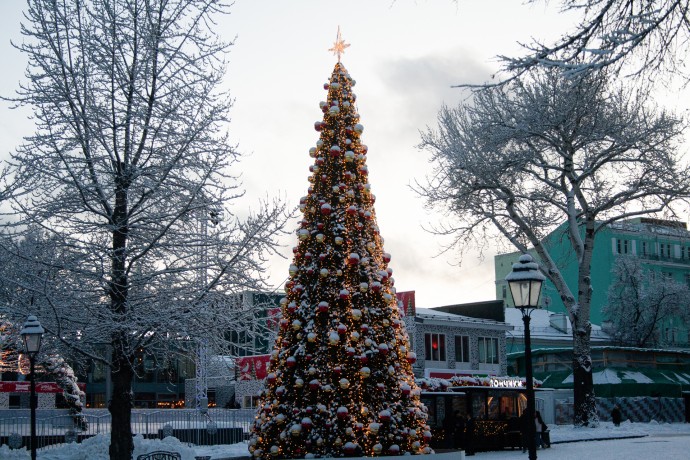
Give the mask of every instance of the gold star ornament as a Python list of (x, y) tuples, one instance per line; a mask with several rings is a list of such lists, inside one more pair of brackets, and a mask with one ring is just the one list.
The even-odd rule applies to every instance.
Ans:
[(350, 45), (343, 40), (341, 36), (340, 30), (338, 25), (337, 38), (332, 48), (328, 50), (333, 52), (338, 58), (338, 62), (340, 62), (341, 54), (343, 54), (346, 48), (348, 48)]

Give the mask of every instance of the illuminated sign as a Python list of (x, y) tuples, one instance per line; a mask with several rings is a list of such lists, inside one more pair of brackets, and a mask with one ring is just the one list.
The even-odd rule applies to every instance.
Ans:
[(525, 383), (521, 379), (517, 378), (490, 378), (490, 386), (496, 388), (525, 388)]

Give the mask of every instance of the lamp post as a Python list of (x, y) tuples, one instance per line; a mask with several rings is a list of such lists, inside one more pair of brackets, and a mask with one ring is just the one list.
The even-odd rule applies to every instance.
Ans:
[(30, 314), (24, 324), (20, 334), (23, 338), (25, 351), (29, 357), (30, 363), (30, 407), (31, 429), (31, 436), (30, 440), (31, 448), (31, 459), (36, 460), (36, 402), (35, 379), (35, 359), (37, 354), (40, 350), (41, 342), (44, 330), (36, 316)]
[(538, 264), (534, 262), (530, 254), (523, 254), (517, 263), (512, 265), (512, 270), (505, 279), (508, 283), (515, 306), (521, 310), (524, 326), (525, 356), (526, 370), (527, 404), (527, 414), (528, 420), (527, 424), (529, 460), (537, 460), (536, 447), (535, 402), (533, 382), (533, 373), (531, 351), (530, 324), (530, 316), (533, 309), (539, 308), (538, 302), (545, 277), (539, 270)]

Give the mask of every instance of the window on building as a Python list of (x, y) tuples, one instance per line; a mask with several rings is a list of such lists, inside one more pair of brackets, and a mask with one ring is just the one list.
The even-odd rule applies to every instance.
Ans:
[(630, 250), (630, 241), (628, 240), (621, 239), (617, 239), (617, 253), (622, 254), (628, 254)]
[(17, 409), (21, 408), (21, 399), (20, 395), (12, 394), (9, 395), (8, 408), (11, 409)]
[(469, 336), (455, 336), (455, 362), (461, 362), (468, 363), (470, 362), (469, 355)]
[(665, 257), (670, 258), (671, 256), (671, 245), (668, 243), (660, 243), (659, 246), (660, 249), (659, 254), (661, 257)]
[(685, 246), (681, 245), (680, 247), (681, 253), (681, 255), (680, 253), (682, 259), (690, 259), (690, 246)]
[(645, 256), (648, 255), (649, 251), (648, 246), (648, 242), (644, 241), (642, 241), (641, 244), (641, 255)]
[(507, 287), (508, 286), (504, 285), (502, 287), (502, 298), (505, 299), (506, 299), (507, 295)]
[(425, 336), (425, 359), (433, 361), (446, 361), (445, 334), (427, 333)]
[(478, 337), (479, 364), (499, 364), (498, 353), (498, 338), (482, 337)]

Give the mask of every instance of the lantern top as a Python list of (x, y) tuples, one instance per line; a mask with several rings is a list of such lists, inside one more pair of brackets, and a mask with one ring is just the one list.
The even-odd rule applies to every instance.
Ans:
[(20, 335), (24, 336), (27, 335), (44, 334), (45, 330), (40, 324), (40, 323), (35, 315), (30, 315), (27, 319), (23, 326), (23, 329), (20, 331)]
[(507, 282), (516, 281), (529, 281), (531, 280), (543, 282), (546, 278), (539, 270), (539, 266), (538, 265), (529, 254), (522, 254), (520, 257), (518, 262), (512, 265), (512, 271), (507, 275), (505, 279)]

